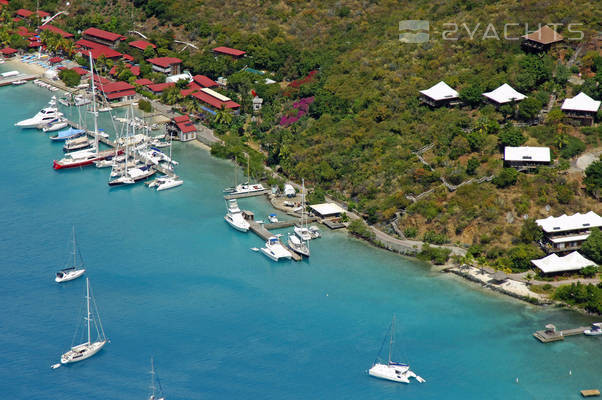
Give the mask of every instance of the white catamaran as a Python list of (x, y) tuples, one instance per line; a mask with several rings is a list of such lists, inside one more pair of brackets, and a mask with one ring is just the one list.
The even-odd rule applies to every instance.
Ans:
[(72, 266), (65, 268), (61, 270), (56, 273), (55, 282), (59, 283), (68, 281), (73, 280), (83, 275), (85, 272), (83, 260), (81, 256), (81, 253), (79, 254), (80, 264), (77, 263), (78, 255), (76, 240), (75, 229), (73, 225), (72, 232), (72, 242), (73, 250), (72, 254), (73, 258), (73, 262)]
[[(86, 277), (86, 299), (87, 313), (85, 318), (87, 325), (87, 341), (83, 343), (74, 346), (68, 351), (61, 356), (61, 364), (65, 364), (72, 363), (84, 360), (94, 355), (103, 348), (107, 341), (98, 312), (95, 301), (92, 298), (92, 305), (94, 309), (94, 314), (91, 309), (91, 298), (89, 281)], [(93, 342), (91, 336), (91, 324), (94, 324), (98, 338)]]
[(410, 370), (409, 364), (392, 361), (391, 357), (392, 353), (392, 348), (394, 341), (395, 318), (394, 316), (392, 321), (389, 334), (390, 338), (388, 359), (386, 363), (381, 361), (377, 356), (377, 358), (368, 372), (368, 374), (374, 377), (401, 383), (410, 383), (410, 378), (414, 378), (419, 382), (424, 384), (425, 380)]

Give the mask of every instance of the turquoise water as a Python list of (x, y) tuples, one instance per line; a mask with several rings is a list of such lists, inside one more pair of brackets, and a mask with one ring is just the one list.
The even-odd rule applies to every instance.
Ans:
[[(54, 172), (51, 161), (63, 151), (38, 131), (14, 129), (14, 122), (31, 116), (47, 102), (51, 92), (30, 85), (0, 88), (0, 153), (4, 167), (0, 209), (0, 267), (4, 275), (0, 285), (0, 390), (7, 399), (137, 399), (148, 395), (149, 360), (152, 355), (168, 399), (260, 398), (265, 399), (367, 399), (388, 398), (437, 399), (578, 399), (578, 390), (602, 386), (600, 370), (601, 338), (573, 337), (561, 343), (542, 345), (530, 335), (551, 321), (561, 328), (590, 323), (591, 319), (568, 312), (541, 309), (487, 293), (454, 278), (432, 272), (426, 265), (372, 248), (341, 233), (325, 232), (323, 238), (313, 241), (311, 261), (276, 263), (248, 249), (262, 245), (256, 236), (233, 231), (223, 220), (225, 208), (220, 190), (232, 184), (233, 166), (193, 146), (176, 143), (174, 157), (181, 162), (177, 172), (186, 180), (182, 187), (157, 193), (142, 186), (108, 189), (108, 169), (89, 168)], [(78, 322), (84, 279), (60, 285), (53, 282), (54, 274), (67, 258), (71, 225), (76, 224), (79, 244), (110, 343), (99, 354), (83, 362), (53, 370), (49, 369), (69, 347)], [(365, 373), (376, 356), (393, 314), (398, 316), (396, 359), (410, 362), (414, 371), (428, 380), (426, 384), (402, 385), (369, 378)], [(239, 202), (261, 218), (272, 212), (262, 199), (244, 199)]]

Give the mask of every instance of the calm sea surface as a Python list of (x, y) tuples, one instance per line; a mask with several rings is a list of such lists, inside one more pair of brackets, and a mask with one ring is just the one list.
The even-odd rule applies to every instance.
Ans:
[[(431, 272), (428, 266), (372, 248), (341, 233), (323, 230), (324, 237), (311, 242), (311, 261), (275, 263), (249, 249), (263, 244), (255, 235), (236, 232), (225, 223), (222, 188), (233, 184), (233, 165), (191, 145), (174, 144), (174, 156), (180, 163), (176, 172), (186, 181), (182, 187), (157, 193), (141, 185), (110, 190), (107, 184), (109, 169), (87, 168), (56, 172), (51, 162), (62, 155), (61, 145), (50, 142), (41, 131), (16, 129), (12, 123), (30, 117), (48, 102), (51, 93), (30, 83), (22, 87), (0, 87), (0, 156), (3, 168), (0, 189), (0, 340), (0, 393), (10, 399), (141, 399), (148, 394), (150, 361), (152, 355), (168, 399), (524, 399), (577, 399), (579, 389), (602, 387), (601, 338), (573, 337), (561, 343), (542, 345), (530, 335), (550, 322), (565, 328), (591, 323), (591, 319), (563, 311), (541, 309), (487, 293), (454, 278)], [(81, 279), (60, 285), (53, 281), (54, 273), (66, 262), (71, 225), (75, 223), (79, 244), (107, 335), (112, 340), (99, 354), (86, 361), (54, 370), (49, 369), (68, 348), (79, 321), (85, 281)], [(426, 384), (397, 384), (370, 378), (366, 374), (377, 353), (393, 314), (397, 314), (396, 360), (410, 362), (414, 371), (428, 380)], [(253, 210), (259, 219), (272, 212), (263, 199), (242, 199), (241, 207)], [(112, 130), (103, 115), (104, 129)]]

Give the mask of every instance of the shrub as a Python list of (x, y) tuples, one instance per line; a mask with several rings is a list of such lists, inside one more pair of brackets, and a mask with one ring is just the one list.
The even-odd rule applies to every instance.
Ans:
[(584, 182), (587, 191), (595, 197), (598, 198), (602, 191), (602, 160), (591, 163), (586, 169), (585, 172), (585, 177)]
[(521, 244), (512, 248), (508, 252), (508, 257), (510, 261), (510, 267), (513, 271), (517, 272), (521, 272), (526, 270), (530, 268), (531, 264), (531, 260), (539, 258), (543, 256), (543, 252), (537, 247), (533, 245)]
[(416, 227), (406, 227), (403, 232), (405, 237), (410, 238), (414, 238), (418, 235), (417, 234), (418, 231)]
[(423, 241), (427, 242), (428, 243), (436, 244), (440, 245), (448, 242), (449, 240), (445, 234), (439, 233), (432, 231), (428, 230), (430, 231), (426, 231), (423, 237)]
[(437, 265), (441, 265), (446, 263), (449, 258), (450, 253), (451, 255), (451, 250), (443, 248), (432, 247), (426, 244), (422, 246), (422, 250), (417, 256), (418, 258), (426, 261), (430, 261)]
[(535, 221), (533, 218), (528, 218), (530, 219), (525, 220), (521, 229), (520, 236), (521, 240), (525, 243), (535, 243), (542, 239), (543, 235), (543, 232), (541, 228)]
[(569, 159), (581, 153), (585, 150), (586, 146), (584, 142), (577, 138), (572, 136), (567, 136), (567, 143), (560, 150), (560, 155), (565, 158)]
[(141, 98), (138, 102), (138, 108), (142, 111), (149, 113), (153, 111), (152, 105), (149, 101), (142, 99)]
[(368, 240), (375, 240), (375, 235), (361, 219), (355, 219), (348, 225), (349, 232), (355, 235)]
[(80, 75), (76, 72), (72, 70), (68, 69), (64, 69), (59, 72), (59, 78), (69, 87), (75, 87), (80, 84), (81, 79)]
[(595, 276), (598, 272), (598, 267), (594, 266), (587, 266), (579, 271), (579, 273), (583, 276), (587, 278), (591, 278)]
[(500, 188), (504, 188), (515, 184), (517, 180), (518, 176), (518, 171), (513, 168), (503, 168), (503, 170), (493, 179), (493, 183)]
[(467, 161), (466, 172), (469, 175), (475, 175), (476, 173), (476, 169), (479, 167), (480, 163), (479, 159), (475, 157), (472, 157)]
[(527, 139), (524, 137), (519, 128), (509, 125), (507, 125), (501, 132), (499, 135), (499, 139), (500, 145), (504, 146), (508, 146), (517, 147), (522, 145)]
[(581, 248), (581, 250), (585, 257), (589, 258), (589, 259), (598, 264), (602, 264), (602, 232), (598, 227), (592, 228), (591, 232), (589, 236), (584, 242)]

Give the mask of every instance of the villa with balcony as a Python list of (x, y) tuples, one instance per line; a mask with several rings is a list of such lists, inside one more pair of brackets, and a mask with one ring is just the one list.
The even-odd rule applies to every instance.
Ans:
[(536, 220), (536, 222), (542, 229), (544, 233), (544, 238), (541, 243), (544, 250), (549, 253), (565, 253), (579, 249), (585, 240), (589, 237), (592, 228), (602, 228), (602, 217), (592, 211), (584, 214), (577, 213), (569, 216), (564, 214), (559, 217), (555, 217), (551, 216), (547, 218)]

